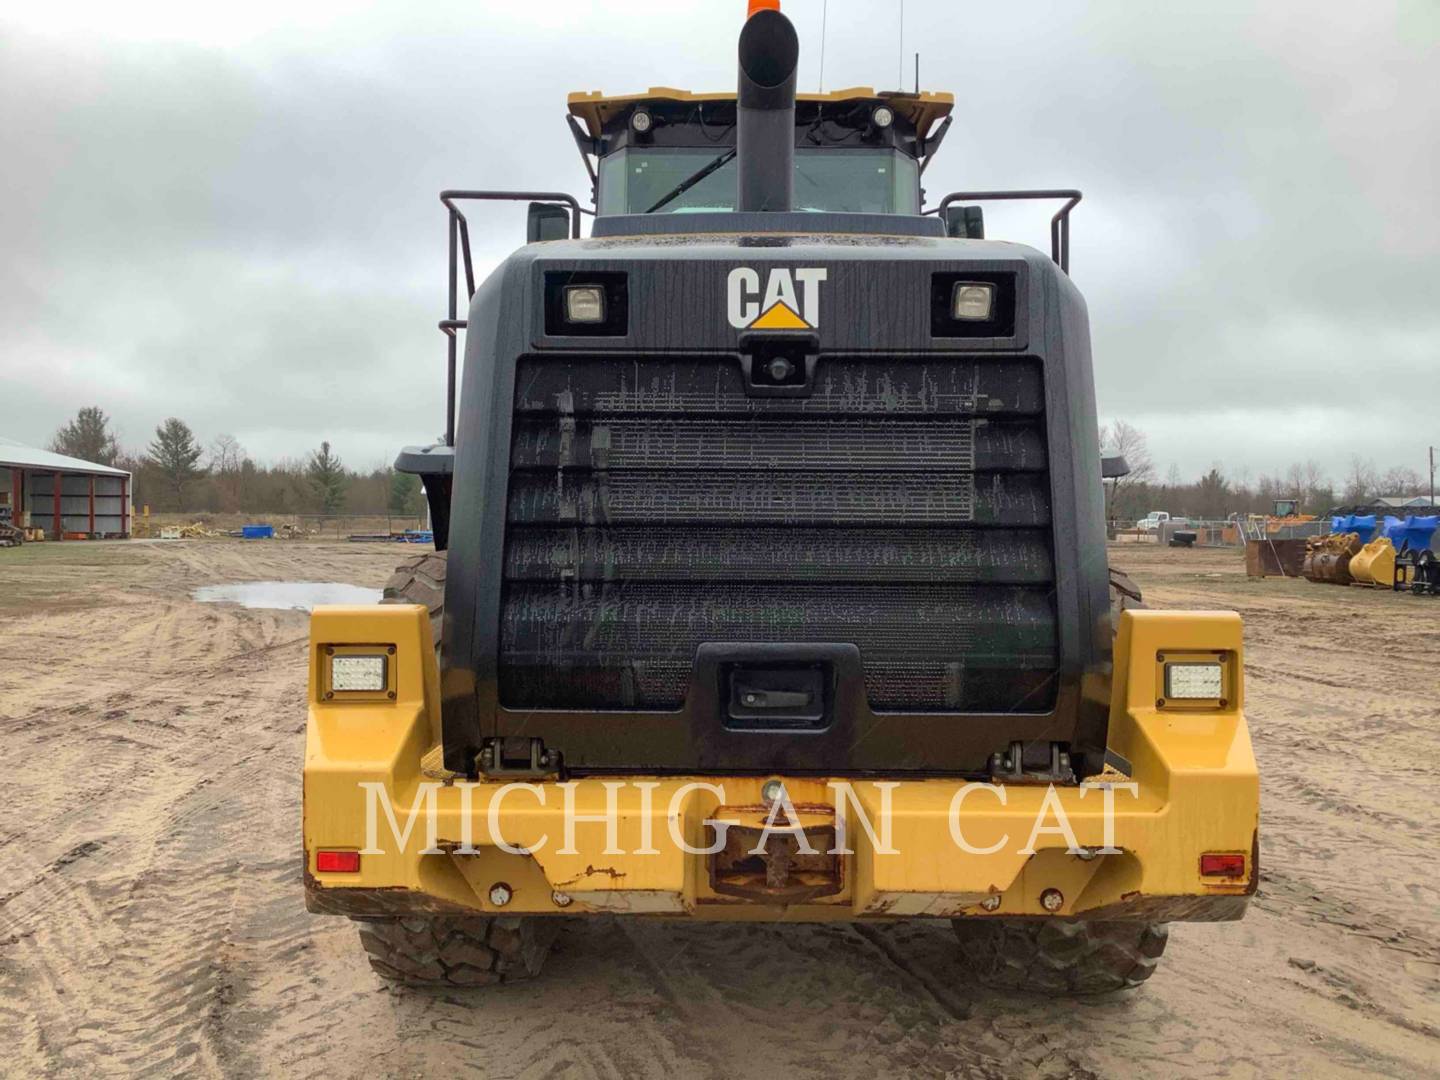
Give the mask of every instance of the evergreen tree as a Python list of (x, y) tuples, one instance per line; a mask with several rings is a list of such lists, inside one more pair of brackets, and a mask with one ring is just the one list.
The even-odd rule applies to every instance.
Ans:
[(58, 430), (50, 445), (51, 451), (94, 463), (113, 466), (120, 453), (115, 435), (109, 429), (109, 417), (97, 406), (88, 406), (80, 409), (75, 418)]
[(421, 496), (419, 479), (414, 475), (393, 470), (391, 477), (389, 499), (389, 512), (397, 516), (418, 516), (420, 512)]
[(205, 472), (196, 465), (204, 452), (190, 428), (181, 420), (171, 417), (156, 429), (156, 436), (147, 449), (148, 461), (161, 475), (166, 492), (174, 497), (174, 509), (185, 510), (186, 486)]
[(347, 474), (339, 457), (333, 453), (329, 441), (322, 441), (319, 450), (311, 453), (306, 470), (307, 478), (322, 512), (327, 515), (338, 514), (344, 505)]

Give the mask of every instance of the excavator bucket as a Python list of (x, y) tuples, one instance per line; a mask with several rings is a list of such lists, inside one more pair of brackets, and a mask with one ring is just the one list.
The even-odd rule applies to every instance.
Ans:
[(1349, 562), (1348, 570), (1354, 584), (1366, 586), (1393, 587), (1396, 553), (1393, 542), (1388, 537), (1379, 537), (1365, 545)]
[(1352, 579), (1349, 567), (1353, 557), (1362, 551), (1363, 543), (1358, 533), (1346, 532), (1311, 538), (1308, 542), (1306, 554), (1302, 569), (1302, 576), (1313, 582), (1341, 584), (1349, 584)]

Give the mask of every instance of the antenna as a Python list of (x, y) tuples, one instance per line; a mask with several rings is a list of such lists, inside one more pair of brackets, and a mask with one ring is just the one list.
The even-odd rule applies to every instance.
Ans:
[(822, 0), (822, 24), (820, 54), (818, 92), (823, 93), (824, 75), (825, 49), (828, 18), (828, 0)]

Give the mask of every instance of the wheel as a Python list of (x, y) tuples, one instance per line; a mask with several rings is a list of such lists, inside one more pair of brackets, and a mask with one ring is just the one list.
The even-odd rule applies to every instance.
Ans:
[(1123, 921), (1081, 921), (1054, 919), (1015, 919), (977, 918), (953, 920), (963, 959), (972, 975), (982, 984), (999, 989), (1080, 995), (1110, 993), (1138, 986), (1154, 973), (1168, 940), (1167, 924)]
[[(559, 920), (533, 917), (417, 917), (360, 919), (360, 937), (373, 969), (384, 978), (414, 985), (475, 986), (514, 981), (538, 974), (559, 927)], [(410, 603), (424, 605), (430, 612), (433, 640), (438, 650), (442, 635), (447, 552), (429, 552), (400, 564), (384, 587), (382, 603)]]
[(447, 565), (447, 551), (430, 552), (407, 561), (398, 566), (384, 587), (381, 603), (398, 604), (422, 604), (430, 611), (433, 641), (438, 649), (441, 638)]
[(531, 978), (539, 973), (559, 928), (559, 919), (503, 917), (461, 917), (442, 916), (359, 920), (359, 936), (373, 970), (385, 979), (409, 985), (480, 986)]

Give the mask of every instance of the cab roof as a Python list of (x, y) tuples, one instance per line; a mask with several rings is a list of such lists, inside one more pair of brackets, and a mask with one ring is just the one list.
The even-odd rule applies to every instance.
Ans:
[[(568, 97), (569, 114), (584, 124), (591, 138), (600, 138), (609, 123), (636, 105), (644, 103), (681, 103), (735, 102), (736, 93), (698, 93), (667, 87), (652, 87), (645, 93), (616, 96), (609, 96), (600, 91), (570, 93)], [(872, 87), (853, 87), (820, 94), (797, 93), (797, 102), (841, 104), (851, 102), (882, 100), (912, 124), (917, 134), (923, 138), (935, 123), (952, 113), (954, 95), (947, 92), (912, 93), (889, 91), (876, 92)]]

